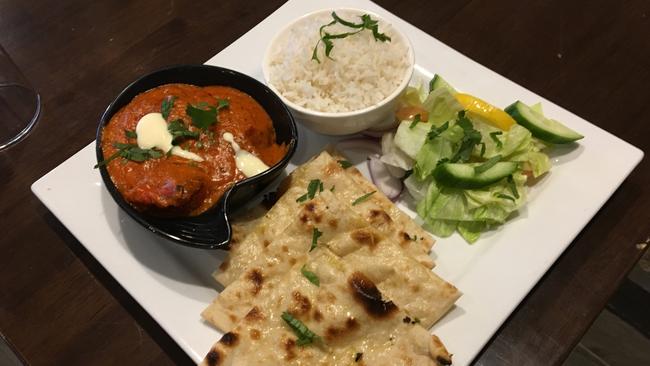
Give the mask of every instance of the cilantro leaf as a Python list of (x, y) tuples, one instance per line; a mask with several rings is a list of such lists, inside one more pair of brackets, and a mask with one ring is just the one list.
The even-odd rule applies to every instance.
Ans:
[(448, 129), (449, 125), (448, 121), (444, 123), (444, 124), (437, 128), (431, 128), (427, 134), (427, 138), (428, 140), (432, 140), (438, 136), (443, 132)]
[(344, 169), (346, 169), (352, 166), (353, 164), (350, 162), (346, 160), (338, 160), (339, 165)]
[(450, 160), (451, 163), (462, 162), (467, 162), (475, 146), (481, 142), (482, 137), (479, 131), (475, 130), (471, 121), (466, 116), (464, 111), (459, 111), (457, 117), (456, 124), (463, 129), (464, 135), (458, 150)]
[(502, 135), (504, 133), (501, 131), (494, 131), (489, 134), (491, 138), (496, 144), (497, 148), (501, 148), (503, 144), (502, 145), (502, 141), (496, 136)]
[(508, 175), (507, 181), (509, 188), (511, 191), (514, 197), (518, 199), (520, 196), (517, 189), (514, 179), (512, 175), (510, 175), (509, 177)]
[(314, 272), (310, 271), (306, 268), (306, 264), (301, 267), (301, 272), (303, 276), (307, 278), (310, 282), (317, 286), (321, 285), (320, 284), (320, 281), (318, 277)]
[(481, 148), (480, 152), (480, 156), (482, 159), (486, 151), (486, 146), (484, 142), (481, 142), (480, 144)]
[(175, 101), (177, 97), (175, 96), (169, 96), (164, 99), (163, 100), (161, 106), (161, 112), (163, 119), (167, 120)]
[(502, 159), (502, 155), (496, 155), (486, 161), (482, 164), (473, 168), (476, 174), (479, 174), (484, 172), (488, 170), (496, 164)]
[(286, 311), (282, 313), (281, 317), (291, 329), (298, 338), (296, 342), (297, 346), (303, 346), (314, 343), (315, 341), (319, 341), (320, 337), (307, 328), (305, 324), (298, 319), (294, 317)]
[(170, 132), (173, 137), (173, 143), (176, 144), (177, 140), (185, 137), (190, 138), (198, 138), (200, 133), (197, 131), (190, 131), (184, 124), (182, 119), (177, 119), (169, 123), (168, 127), (168, 131)]
[(515, 198), (514, 198), (511, 196), (505, 194), (499, 193), (500, 194), (496, 194), (496, 197), (509, 200), (513, 202), (515, 202)]
[(119, 157), (129, 160), (138, 162), (142, 162), (151, 159), (159, 158), (164, 155), (161, 151), (150, 149), (143, 149), (139, 148), (137, 144), (114, 143), (113, 146), (119, 150), (113, 154), (106, 159), (97, 163), (94, 167), (95, 169), (100, 166), (107, 165), (111, 161)]
[(365, 201), (377, 191), (373, 191), (368, 193), (367, 193), (359, 197), (353, 201), (352, 206), (354, 206), (361, 203)]
[(322, 182), (318, 179), (314, 179), (309, 182), (307, 190), (307, 193), (299, 197), (296, 201), (297, 202), (303, 202), (309, 199), (310, 200), (314, 198), (317, 192), (322, 192), (323, 190), (323, 186)]
[[(334, 11), (331, 14), (333, 21), (320, 27), (319, 32), (320, 37), (313, 50), (311, 59), (319, 63), (320, 63), (320, 59), (318, 57), (318, 47), (321, 42), (325, 45), (325, 56), (331, 59), (330, 54), (334, 46), (332, 39), (341, 39), (358, 33), (364, 30), (370, 30), (372, 33), (375, 41), (381, 41), (382, 42), (391, 41), (391, 38), (383, 33), (380, 33), (378, 27), (378, 21), (371, 18), (371, 16), (367, 14), (360, 15), (361, 23), (355, 23), (342, 19)], [(326, 27), (336, 24), (337, 23), (346, 26), (350, 28), (357, 29), (356, 31), (336, 34), (331, 34), (325, 31)]]
[(137, 138), (137, 135), (135, 131), (133, 130), (124, 130), (126, 138)]
[(311, 246), (309, 251), (311, 252), (312, 250), (316, 248), (318, 239), (322, 236), (323, 233), (316, 228), (313, 228)]
[(221, 110), (222, 109), (230, 106), (230, 104), (229, 100), (225, 99), (217, 99), (217, 110)]
[(409, 126), (409, 129), (413, 129), (420, 121), (421, 123), (421, 116), (420, 114), (416, 114), (413, 120)]
[(204, 130), (217, 123), (217, 108), (213, 106), (210, 106), (204, 109), (199, 107), (188, 104), (186, 110), (187, 115), (192, 118), (192, 124), (197, 127)]

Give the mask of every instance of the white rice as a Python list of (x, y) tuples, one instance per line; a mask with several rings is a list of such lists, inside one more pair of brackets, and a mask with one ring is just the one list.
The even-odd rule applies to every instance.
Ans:
[[(378, 30), (393, 39), (387, 42), (375, 41), (371, 31), (366, 30), (346, 38), (333, 40), (334, 46), (328, 59), (325, 55), (325, 48), (322, 42), (318, 46), (319, 63), (311, 59), (313, 50), (320, 37), (318, 28), (332, 21), (330, 12), (316, 14), (301, 20), (283, 32), (269, 50), (268, 60), (269, 70), (268, 74), (269, 82), (286, 99), (306, 109), (323, 112), (349, 112), (365, 108), (377, 104), (394, 92), (402, 82), (410, 65), (408, 44), (389, 24), (380, 19)], [(350, 10), (337, 11), (337, 15), (345, 20), (359, 24), (362, 13)], [(354, 29), (338, 24), (324, 28), (330, 35), (354, 31)]]

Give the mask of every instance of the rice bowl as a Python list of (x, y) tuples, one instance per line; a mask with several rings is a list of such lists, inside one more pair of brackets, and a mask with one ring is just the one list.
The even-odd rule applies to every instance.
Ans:
[[(353, 9), (325, 9), (304, 16), (291, 23), (275, 36), (266, 52), (263, 63), (263, 73), (269, 87), (276, 92), (299, 120), (317, 132), (336, 135), (353, 133), (392, 122), (395, 101), (408, 84), (413, 73), (414, 55), (410, 42), (402, 33), (381, 17), (363, 10)], [(330, 55), (326, 57), (324, 43), (320, 41), (319, 29), (332, 21), (333, 10), (341, 18), (357, 24), (364, 13), (377, 21), (379, 31), (391, 38), (386, 42), (378, 42), (370, 30), (364, 30), (347, 37), (334, 39)], [(332, 34), (348, 33), (356, 30), (338, 23), (324, 28), (325, 32)], [(312, 58), (315, 46), (318, 62)]]

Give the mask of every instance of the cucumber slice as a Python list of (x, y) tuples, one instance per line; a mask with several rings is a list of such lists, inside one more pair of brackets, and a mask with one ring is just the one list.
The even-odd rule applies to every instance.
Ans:
[(508, 114), (513, 117), (517, 123), (527, 129), (536, 137), (543, 141), (559, 144), (563, 144), (570, 143), (583, 138), (584, 136), (573, 130), (565, 126), (556, 120), (548, 119), (540, 112), (542, 108), (533, 108), (519, 101), (517, 101), (504, 109)]
[(518, 169), (518, 162), (499, 162), (487, 170), (477, 174), (475, 170), (476, 164), (445, 163), (437, 166), (433, 173), (434, 177), (440, 185), (454, 188), (471, 189), (481, 188), (497, 182), (512, 174)]
[(451, 94), (456, 94), (457, 92), (451, 85), (440, 76), (436, 73), (429, 84), (429, 92), (431, 92), (436, 89), (443, 88), (447, 89)]

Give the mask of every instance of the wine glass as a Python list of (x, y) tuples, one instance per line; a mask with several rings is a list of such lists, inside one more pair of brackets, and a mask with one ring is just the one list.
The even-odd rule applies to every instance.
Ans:
[(4, 150), (24, 139), (32, 131), (38, 120), (41, 109), (41, 99), (40, 94), (33, 89), (30, 84), (2, 46), (0, 44), (0, 151)]

